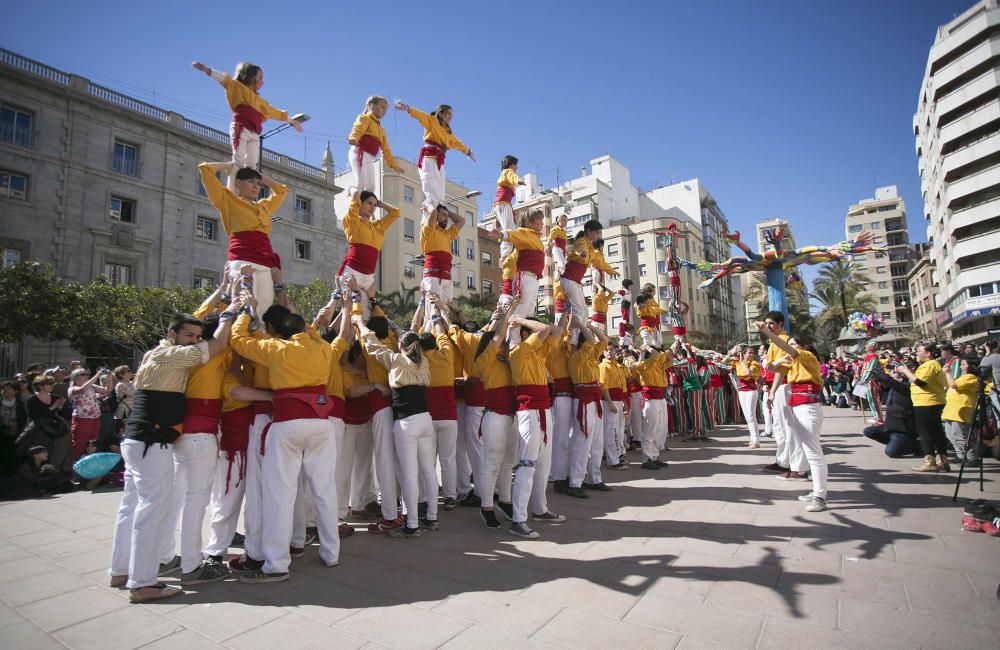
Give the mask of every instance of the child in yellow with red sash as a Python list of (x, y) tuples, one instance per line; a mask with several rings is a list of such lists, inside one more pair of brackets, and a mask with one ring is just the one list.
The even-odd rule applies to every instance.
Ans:
[[(400, 210), (394, 206), (381, 202), (374, 193), (366, 190), (358, 190), (351, 198), (348, 210), (342, 219), (342, 225), (348, 245), (348, 250), (339, 270), (341, 289), (346, 291), (349, 278), (354, 276), (360, 292), (361, 304), (363, 318), (367, 321), (371, 312), (368, 292), (375, 286), (374, 274), (386, 231), (400, 217)], [(373, 219), (375, 211), (379, 207), (386, 211), (386, 215), (377, 221)]]
[(396, 110), (404, 110), (424, 127), (423, 140), (424, 144), (420, 151), (418, 166), (425, 202), (435, 207), (445, 201), (446, 182), (444, 165), (447, 149), (457, 149), (465, 154), (475, 162), (475, 156), (463, 142), (453, 135), (450, 123), (453, 116), (453, 107), (443, 104), (438, 106), (436, 110), (429, 115), (397, 100), (395, 104)]
[(356, 179), (356, 188), (363, 190), (375, 191), (376, 185), (375, 159), (381, 151), (384, 164), (399, 173), (402, 169), (396, 162), (389, 147), (384, 130), (380, 122), (388, 108), (388, 101), (383, 97), (373, 95), (366, 100), (365, 109), (356, 119), (347, 140), (350, 145), (348, 160)]

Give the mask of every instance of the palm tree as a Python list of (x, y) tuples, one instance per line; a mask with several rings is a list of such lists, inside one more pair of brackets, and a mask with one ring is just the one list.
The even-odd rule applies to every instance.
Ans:
[(874, 297), (870, 294), (857, 292), (849, 288), (846, 292), (840, 291), (833, 285), (825, 285), (817, 282), (811, 297), (821, 305), (821, 309), (815, 318), (817, 326), (828, 333), (836, 337), (842, 328), (847, 326), (849, 314), (855, 311), (870, 313), (877, 311), (878, 306)]
[(462, 307), (476, 308), (485, 310), (491, 312), (497, 308), (498, 296), (491, 294), (483, 294), (473, 291), (469, 295), (460, 297), (455, 302)]
[[(379, 298), (379, 303), (384, 312), (392, 319), (398, 322), (403, 322), (402, 320), (407, 313), (412, 314), (416, 310), (418, 302), (418, 297), (420, 289), (419, 285), (411, 288), (407, 287), (401, 283), (401, 290), (386, 294), (382, 294)], [(405, 319), (406, 324), (409, 325), (409, 319)]]
[[(814, 285), (814, 292), (818, 292), (822, 287), (824, 291), (822, 299), (814, 293), (814, 297), (826, 306), (833, 306), (831, 299), (836, 298), (839, 308), (840, 323), (845, 327), (848, 320), (848, 316), (851, 311), (865, 311), (859, 307), (848, 308), (852, 297), (858, 299), (871, 283), (867, 276), (857, 272), (852, 263), (844, 259), (840, 258), (823, 266)], [(867, 306), (867, 301), (861, 301)], [(870, 301), (874, 306), (874, 299)], [(872, 306), (871, 311), (876, 307)]]

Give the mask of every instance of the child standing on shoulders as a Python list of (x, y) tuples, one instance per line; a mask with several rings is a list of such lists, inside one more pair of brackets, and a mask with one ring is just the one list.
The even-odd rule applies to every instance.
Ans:
[(471, 160), (476, 161), (475, 156), (465, 144), (452, 134), (450, 124), (453, 114), (452, 106), (443, 104), (430, 114), (424, 113), (400, 101), (396, 101), (395, 106), (398, 110), (404, 110), (424, 127), (423, 141), (424, 145), (421, 149), (418, 161), (418, 167), (425, 201), (431, 205), (436, 206), (444, 202), (445, 197), (446, 179), (444, 165), (447, 149), (457, 149), (467, 155)]
[(367, 99), (364, 111), (357, 117), (348, 136), (347, 141), (350, 146), (348, 158), (350, 166), (356, 177), (356, 188), (372, 191), (376, 190), (375, 159), (381, 150), (385, 165), (398, 172), (402, 172), (402, 168), (396, 163), (389, 148), (384, 130), (380, 122), (388, 108), (388, 102), (384, 97), (373, 95)]
[[(508, 155), (501, 160), (501, 173), (497, 182), (497, 189), (494, 201), (494, 211), (501, 230), (513, 230), (515, 226), (514, 216), (512, 208), (516, 186), (524, 184), (522, 179), (517, 175), (518, 158)], [(500, 254), (501, 260), (511, 252), (512, 244), (504, 239), (500, 246)]]
[[(373, 192), (365, 190), (358, 190), (351, 199), (347, 214), (342, 218), (342, 224), (348, 244), (348, 250), (338, 273), (343, 291), (349, 290), (350, 277), (355, 277), (360, 294), (363, 318), (366, 322), (371, 314), (369, 291), (375, 284), (374, 274), (387, 229), (400, 215), (400, 210), (394, 206), (381, 202)], [(386, 215), (378, 220), (373, 220), (374, 212), (379, 207), (386, 211)]]

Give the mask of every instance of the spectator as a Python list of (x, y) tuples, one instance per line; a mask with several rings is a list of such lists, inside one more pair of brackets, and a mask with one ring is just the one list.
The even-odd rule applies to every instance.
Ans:
[(68, 398), (69, 385), (67, 368), (61, 366), (56, 366), (44, 372), (53, 378), (54, 382), (52, 393), (56, 398), (63, 398), (63, 402), (59, 412), (60, 416), (68, 423), (71, 421), (72, 413), (72, 405)]
[(131, 413), (135, 389), (133, 381), (134, 375), (129, 366), (123, 365), (115, 368), (114, 373), (117, 380), (115, 387), (115, 393), (118, 399), (118, 407), (115, 416), (119, 422), (122, 429), (124, 426), (124, 422)]
[(0, 385), (0, 477), (10, 476), (16, 468), (15, 440), (27, 425), (27, 411), (24, 403), (18, 399), (14, 382), (8, 381)]
[(74, 371), (83, 367), (80, 360), (71, 360), (68, 365), (69, 371), (71, 373)]
[(873, 371), (873, 376), (879, 384), (888, 388), (889, 396), (886, 405), (884, 422), (880, 425), (866, 427), (863, 432), (866, 437), (886, 445), (885, 454), (892, 458), (899, 458), (909, 454), (920, 456), (921, 452), (915, 427), (913, 407), (911, 398), (909, 381), (895, 370), (890, 377), (880, 366)]
[(98, 401), (99, 395), (103, 395), (108, 391), (96, 382), (106, 377), (107, 370), (93, 376), (89, 370), (83, 368), (79, 368), (70, 374), (70, 382), (71, 386), (68, 392), (68, 397), (73, 406), (71, 423), (72, 445), (71, 460), (74, 462), (84, 455), (87, 441), (98, 437), (100, 433), (100, 407)]
[(971, 370), (979, 360), (974, 356), (960, 358), (960, 376), (954, 379), (951, 374), (945, 373), (948, 388), (945, 407), (942, 416), (946, 435), (955, 452), (957, 462), (961, 463), (964, 457), (967, 466), (977, 467), (980, 461), (974, 444), (969, 447), (968, 440), (974, 415), (976, 395), (980, 380)]
[(39, 495), (67, 493), (73, 491), (75, 487), (73, 483), (53, 465), (48, 463), (49, 455), (48, 449), (44, 446), (39, 445), (29, 448), (29, 457), (21, 466), (19, 470), (19, 477), (24, 485), (32, 487)]
[(28, 417), (31, 423), (20, 436), (27, 439), (18, 445), (22, 450), (28, 445), (43, 444), (49, 451), (49, 460), (60, 472), (70, 473), (72, 468), (71, 455), (72, 445), (68, 426), (59, 413), (66, 400), (53, 394), (55, 382), (51, 375), (41, 375), (34, 380), (35, 393), (26, 404)]
[(988, 341), (986, 345), (988, 353), (979, 363), (979, 368), (990, 368), (992, 372), (992, 377), (994, 388), (991, 392), (991, 399), (995, 408), (1000, 409), (1000, 348), (1000, 341), (995, 340)]
[(916, 428), (924, 455), (924, 464), (913, 469), (919, 472), (929, 472), (950, 471), (947, 456), (947, 440), (944, 433), (941, 416), (944, 408), (947, 385), (942, 368), (935, 359), (938, 351), (933, 343), (923, 343), (917, 345), (917, 358), (920, 364), (915, 373), (904, 365), (899, 367), (901, 373), (908, 377), (911, 383), (911, 396), (913, 403)]

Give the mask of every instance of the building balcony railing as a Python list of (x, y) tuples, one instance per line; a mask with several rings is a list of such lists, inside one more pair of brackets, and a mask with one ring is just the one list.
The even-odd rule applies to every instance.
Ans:
[(138, 177), (140, 168), (139, 161), (133, 159), (120, 156), (115, 156), (113, 160), (112, 168), (114, 172), (125, 175), (136, 177)]
[(10, 125), (0, 125), (0, 140), (18, 146), (28, 148), (32, 147), (32, 133), (30, 129), (22, 128)]
[(311, 210), (296, 209), (293, 214), (293, 218), (295, 222), (303, 224), (310, 225), (313, 223), (313, 216)]
[(8, 50), (0, 48), (0, 63), (8, 65), (53, 82), (59, 85), (66, 86), (69, 82), (70, 75)]

